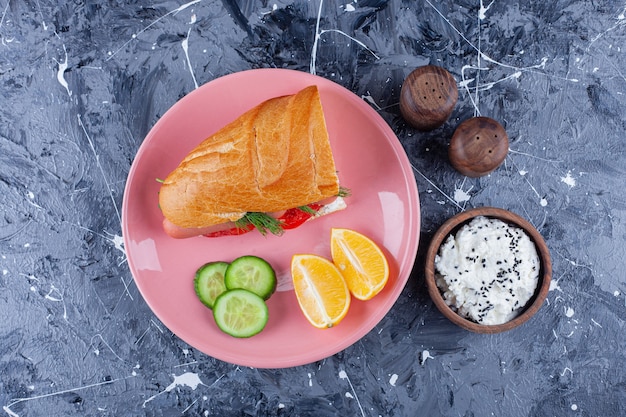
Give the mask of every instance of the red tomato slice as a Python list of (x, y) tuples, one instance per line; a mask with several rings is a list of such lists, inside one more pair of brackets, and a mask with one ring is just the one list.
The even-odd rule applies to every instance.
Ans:
[[(278, 218), (283, 224), (283, 229), (287, 230), (295, 228), (301, 225), (315, 215), (302, 210), (298, 208), (293, 208), (286, 211), (283, 215)], [(314, 203), (307, 206), (316, 212), (323, 206), (320, 204)]]
[[(285, 230), (293, 229), (298, 227), (315, 215), (297, 208), (293, 208), (288, 210), (277, 219), (282, 222), (282, 228)], [(203, 236), (212, 238), (216, 237), (240, 235), (247, 233), (254, 229), (254, 226), (250, 224), (243, 228), (236, 227), (206, 234)], [(324, 205), (317, 203), (308, 204), (308, 207), (317, 212)]]

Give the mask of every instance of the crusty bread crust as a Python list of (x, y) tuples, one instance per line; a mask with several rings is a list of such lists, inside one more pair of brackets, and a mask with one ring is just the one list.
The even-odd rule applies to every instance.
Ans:
[(317, 86), (310, 86), (293, 95), (269, 99), (250, 110), (205, 140), (187, 155), (176, 169), (167, 176), (160, 189), (159, 198), (160, 207), (165, 217), (177, 226), (188, 228), (205, 227), (239, 219), (247, 212), (273, 212), (306, 205), (339, 194), (339, 185)]

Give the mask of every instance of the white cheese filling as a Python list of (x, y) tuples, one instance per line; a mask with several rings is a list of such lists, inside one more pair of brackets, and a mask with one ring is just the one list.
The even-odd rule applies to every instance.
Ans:
[(498, 220), (479, 216), (463, 227), (454, 235), (450, 235), (442, 245), (435, 259), (436, 281), (446, 303), (460, 315), (478, 323), (488, 325), (502, 324), (511, 320), (518, 315), (532, 297), (537, 286), (540, 267), (540, 261), (534, 244), (523, 230)]

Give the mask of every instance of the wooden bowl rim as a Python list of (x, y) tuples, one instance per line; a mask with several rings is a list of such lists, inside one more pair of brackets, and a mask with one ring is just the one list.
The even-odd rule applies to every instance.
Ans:
[[(507, 331), (519, 326), (527, 321), (538, 311), (545, 300), (549, 291), (552, 272), (551, 259), (549, 249), (542, 236), (530, 222), (515, 213), (504, 209), (493, 207), (478, 207), (457, 214), (442, 224), (431, 240), (426, 257), (425, 270), (425, 279), (429, 294), (434, 303), (444, 316), (460, 327), (473, 332), (493, 334)], [(446, 304), (440, 291), (435, 281), (435, 257), (443, 241), (451, 234), (474, 218), (479, 216), (498, 219), (519, 227), (524, 230), (535, 244), (540, 260), (540, 269), (538, 285), (533, 296), (522, 313), (511, 321), (497, 325), (483, 325), (464, 318), (455, 312)]]

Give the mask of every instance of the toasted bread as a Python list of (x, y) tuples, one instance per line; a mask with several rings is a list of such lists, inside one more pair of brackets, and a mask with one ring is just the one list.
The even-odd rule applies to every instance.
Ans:
[(339, 194), (339, 184), (319, 94), (317, 86), (310, 86), (293, 95), (272, 98), (251, 109), (203, 141), (185, 157), (178, 167), (167, 176), (160, 189), (159, 203), (164, 216), (176, 226), (187, 228), (200, 228), (240, 219), (247, 212), (273, 212), (306, 205)]

